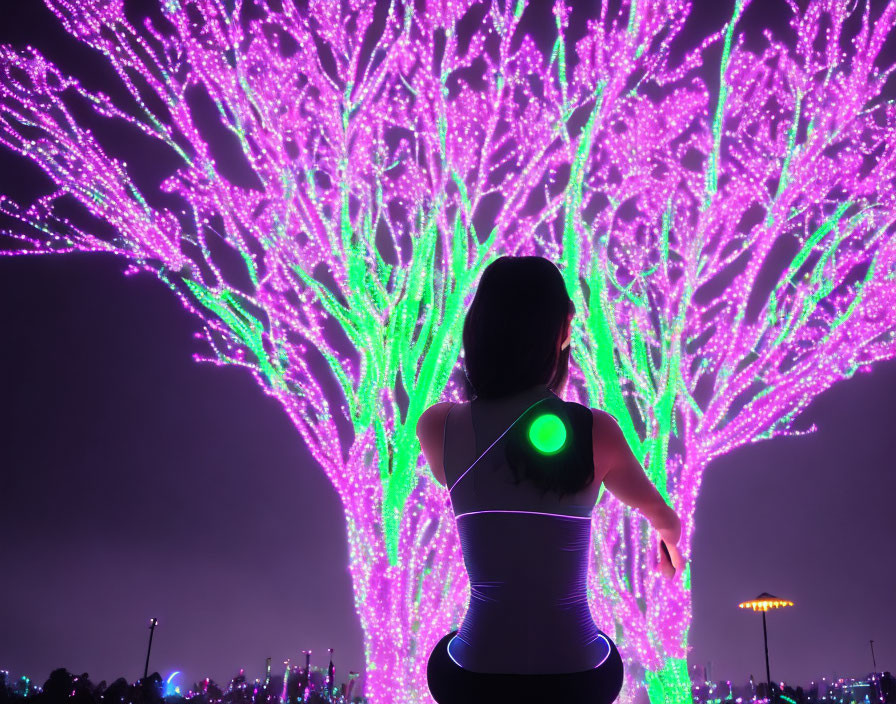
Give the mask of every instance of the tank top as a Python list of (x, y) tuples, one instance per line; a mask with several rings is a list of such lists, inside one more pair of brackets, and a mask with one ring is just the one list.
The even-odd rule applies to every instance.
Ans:
[[(594, 623), (587, 601), (587, 576), (591, 539), (591, 516), (601, 484), (595, 481), (575, 494), (544, 493), (530, 479), (517, 480), (504, 454), (512, 425), (542, 402), (559, 397), (543, 388), (540, 394), (523, 394), (512, 401), (491, 403), (484, 409), (478, 401), (453, 405), (446, 417), (443, 465), (470, 585), (470, 603), (458, 632), (448, 645), (448, 654), (462, 669), (485, 673), (542, 674), (578, 672), (601, 666), (611, 652), (610, 642)], [(588, 442), (593, 466), (592, 413), (586, 406), (562, 400), (575, 440)]]

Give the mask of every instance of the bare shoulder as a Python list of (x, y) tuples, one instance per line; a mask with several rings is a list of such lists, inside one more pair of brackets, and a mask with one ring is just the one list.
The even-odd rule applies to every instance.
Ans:
[(444, 426), (448, 413), (455, 404), (451, 402), (439, 402), (428, 408), (422, 413), (417, 423), (416, 432), (421, 448), (433, 475), (440, 484), (447, 486), (442, 461), (443, 454)]
[(619, 426), (614, 416), (600, 409), (590, 408), (593, 418), (593, 427), (595, 431), (599, 430), (608, 431), (619, 430)]
[(619, 458), (622, 447), (625, 442), (624, 436), (615, 417), (602, 410), (590, 408), (593, 420), (592, 429), (593, 452), (595, 469), (595, 478), (603, 480), (609, 470)]
[(434, 426), (438, 426), (440, 422), (443, 423), (449, 411), (455, 404), (449, 401), (439, 402), (425, 409), (418, 419), (417, 428), (417, 432), (418, 436), (425, 432)]
[(437, 403), (429, 407), (420, 415), (416, 427), (416, 434), (421, 444), (424, 453), (431, 462), (440, 462), (443, 433), (447, 416), (449, 412), (455, 404), (449, 401)]

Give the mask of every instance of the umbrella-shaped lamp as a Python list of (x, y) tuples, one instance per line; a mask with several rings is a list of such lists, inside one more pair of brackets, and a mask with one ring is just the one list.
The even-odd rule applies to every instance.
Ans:
[(762, 612), (763, 628), (765, 651), (766, 668), (768, 692), (769, 701), (772, 697), (772, 691), (769, 666), (766, 619), (765, 612), (771, 609), (776, 609), (794, 605), (793, 602), (779, 598), (764, 592), (754, 599), (740, 603), (738, 607), (744, 609), (746, 608)]

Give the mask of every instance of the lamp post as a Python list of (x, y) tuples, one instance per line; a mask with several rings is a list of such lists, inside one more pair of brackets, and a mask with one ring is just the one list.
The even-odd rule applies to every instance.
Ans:
[(772, 687), (770, 675), (768, 649), (767, 641), (766, 610), (781, 608), (788, 606), (794, 606), (793, 602), (776, 597), (767, 593), (763, 593), (752, 600), (740, 603), (738, 608), (748, 608), (753, 610), (762, 612), (767, 682), (769, 700), (771, 701), (772, 697)]
[(873, 677), (876, 682), (876, 686), (878, 699), (879, 702), (884, 702), (881, 683), (881, 679), (878, 675), (875, 655), (873, 645), (874, 641), (873, 639), (868, 642), (870, 642), (873, 666), (873, 670), (874, 674)]
[(150, 625), (150, 633), (149, 642), (146, 659), (144, 673), (144, 680), (148, 674), (148, 666), (149, 660), (154, 629), (158, 622), (157, 618), (151, 618)]

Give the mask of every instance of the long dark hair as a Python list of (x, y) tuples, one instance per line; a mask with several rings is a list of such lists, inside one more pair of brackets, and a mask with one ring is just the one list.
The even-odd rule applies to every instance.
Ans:
[(570, 346), (558, 354), (557, 343), (569, 314), (576, 310), (567, 292), (562, 274), (553, 262), (540, 256), (501, 256), (484, 270), (463, 326), (464, 371), (469, 384), (468, 393), (470, 398), (494, 398), (509, 395), (545, 382), (551, 391), (561, 388), (567, 380)]
[[(463, 327), (464, 365), (469, 386), (476, 398), (494, 398), (509, 395), (545, 382), (554, 393), (567, 381), (570, 346), (558, 353), (558, 343), (569, 314), (576, 312), (559, 269), (550, 260), (536, 256), (513, 257), (503, 256), (491, 263), (483, 273)], [(591, 434), (592, 416), (589, 408), (549, 397), (518, 420), (505, 445), (505, 456), (517, 482), (529, 480), (545, 493), (573, 494), (591, 484), (594, 475)], [(527, 429), (536, 416), (545, 412), (552, 413), (561, 419), (570, 439), (558, 453), (544, 457), (534, 451), (527, 439)]]

